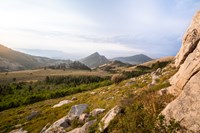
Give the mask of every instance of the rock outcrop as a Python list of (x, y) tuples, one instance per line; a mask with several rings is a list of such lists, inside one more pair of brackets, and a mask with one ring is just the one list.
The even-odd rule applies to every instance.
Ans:
[(43, 129), (43, 133), (60, 132), (60, 131), (64, 132), (65, 131), (64, 128), (66, 128), (70, 126), (71, 126), (71, 122), (76, 118), (78, 117), (78, 119), (88, 107), (88, 105), (86, 104), (78, 104), (80, 105), (75, 105), (71, 107), (70, 111), (68, 113), (68, 115), (67, 115), (53, 123), (48, 129), (44, 131)]
[(114, 119), (116, 115), (120, 113), (121, 109), (121, 107), (117, 105), (118, 106), (116, 106), (109, 111), (101, 120), (99, 124), (99, 131), (102, 132), (109, 126), (110, 122)]
[(199, 99), (200, 91), (200, 10), (194, 17), (189, 28), (184, 36), (182, 43), (182, 47), (181, 48), (175, 59), (175, 67), (179, 68), (177, 73), (170, 79), (171, 87), (168, 88), (168, 93), (174, 94), (177, 98), (169, 104), (167, 106), (162, 112), (163, 116), (164, 114), (167, 121), (173, 118), (177, 121), (180, 121), (181, 126), (185, 127), (188, 131), (196, 132), (200, 132), (200, 97)]

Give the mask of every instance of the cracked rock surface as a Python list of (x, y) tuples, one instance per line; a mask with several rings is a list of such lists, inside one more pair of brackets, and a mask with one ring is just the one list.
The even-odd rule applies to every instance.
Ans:
[(183, 43), (181, 48), (175, 59), (175, 66), (179, 69), (177, 73), (170, 79), (170, 82), (172, 86), (167, 89), (169, 94), (170, 93), (178, 97), (175, 100), (168, 104), (166, 108), (162, 111), (162, 113), (168, 121), (173, 118), (177, 121), (180, 121), (181, 126), (185, 127), (188, 131), (195, 132), (200, 132), (200, 97), (199, 99), (200, 93), (200, 40), (200, 11), (198, 12), (197, 12), (192, 21), (183, 39)]

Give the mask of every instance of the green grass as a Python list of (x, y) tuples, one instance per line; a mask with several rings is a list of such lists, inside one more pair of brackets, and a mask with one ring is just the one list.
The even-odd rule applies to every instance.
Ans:
[(55, 77), (56, 76), (52, 77), (48, 77), (48, 79), (49, 80), (32, 83), (28, 83), (24, 82), (20, 83), (12, 83), (1, 85), (0, 86), (0, 111), (11, 108), (16, 107), (23, 105), (26, 105), (45, 100), (55, 98), (63, 97), (69, 95), (86, 91), (92, 90), (99, 87), (110, 85), (112, 82), (106, 78), (99, 77), (95, 76), (65, 76), (59, 77), (61, 76)]

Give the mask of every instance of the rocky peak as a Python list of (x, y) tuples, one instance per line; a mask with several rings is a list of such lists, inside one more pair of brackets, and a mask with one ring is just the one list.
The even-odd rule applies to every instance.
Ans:
[(91, 55), (92, 56), (99, 56), (101, 55), (97, 52), (96, 52)]
[(162, 112), (163, 116), (164, 114), (166, 118), (166, 120), (175, 119), (176, 121), (180, 121), (181, 126), (185, 127), (187, 131), (198, 132), (200, 132), (200, 101), (199, 97), (200, 93), (200, 43), (200, 11), (198, 12), (197, 12), (192, 21), (187, 31), (184, 36), (182, 43), (182, 46), (179, 52), (176, 57), (175, 61), (175, 65), (178, 69), (179, 68), (177, 73), (170, 79), (171, 87), (167, 88), (168, 92), (177, 96), (177, 98), (169, 104), (167, 106)]

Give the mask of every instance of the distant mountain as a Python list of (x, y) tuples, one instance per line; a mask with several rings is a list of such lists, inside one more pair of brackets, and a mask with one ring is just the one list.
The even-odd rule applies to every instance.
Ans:
[(101, 55), (97, 52), (96, 52), (92, 54), (87, 57), (86, 57), (82, 59), (80, 59), (80, 63), (81, 62), (91, 68), (95, 68), (101, 65), (108, 63), (109, 61), (106, 57)]
[(153, 59), (143, 54), (139, 54), (137, 55), (126, 57), (117, 57), (110, 60), (117, 60), (125, 63), (134, 64), (139, 64), (150, 61)]
[(42, 57), (33, 56), (16, 51), (6, 47), (0, 44), (0, 71), (10, 71), (19, 70), (30, 69), (42, 67), (56, 64), (61, 63), (69, 63), (72, 61), (68, 60), (58, 60)]

